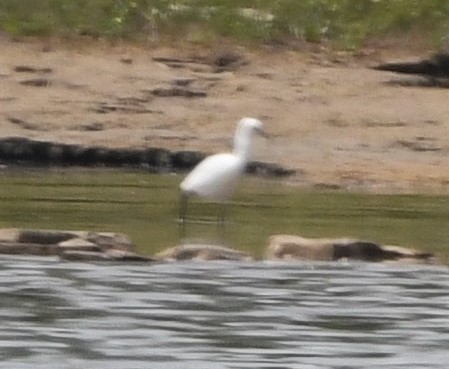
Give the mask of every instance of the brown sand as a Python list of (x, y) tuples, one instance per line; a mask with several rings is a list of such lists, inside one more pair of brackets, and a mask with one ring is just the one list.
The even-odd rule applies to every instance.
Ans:
[[(316, 186), (341, 186), (348, 189), (380, 192), (415, 191), (449, 192), (449, 93), (447, 89), (417, 86), (402, 86), (403, 82), (416, 82), (409, 78), (371, 70), (367, 66), (392, 59), (409, 59), (414, 56), (406, 52), (393, 52), (383, 49), (365, 51), (358, 56), (334, 53), (312, 52), (233, 50), (243, 54), (248, 63), (220, 73), (210, 62), (224, 50), (173, 48), (148, 48), (125, 45), (112, 46), (97, 42), (65, 45), (62, 41), (14, 41), (4, 36), (0, 41), (0, 128), (1, 136), (21, 136), (36, 139), (114, 147), (159, 147), (216, 152), (230, 147), (236, 122), (242, 116), (260, 117), (273, 139), (257, 142), (255, 159), (278, 163), (286, 167), (298, 170), (298, 174), (286, 181), (295, 185)], [(176, 83), (194, 91), (204, 91), (207, 97), (155, 97), (151, 91), (158, 88), (172, 88)], [(198, 62), (169, 64), (152, 60), (154, 56), (193, 58)], [(16, 66), (30, 66), (37, 70), (25, 72), (15, 71)], [(46, 86), (33, 86), (36, 79)]]

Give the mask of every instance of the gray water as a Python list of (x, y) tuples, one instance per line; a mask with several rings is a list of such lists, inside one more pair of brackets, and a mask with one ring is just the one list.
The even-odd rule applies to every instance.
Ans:
[(309, 264), (259, 263), (229, 263), (225, 262), (156, 264), (89, 264), (61, 262), (49, 258), (1, 257), (0, 262), (0, 368), (267, 368), (447, 368), (449, 360), (449, 273), (446, 267), (408, 265), (404, 266), (360, 263), (315, 263)]

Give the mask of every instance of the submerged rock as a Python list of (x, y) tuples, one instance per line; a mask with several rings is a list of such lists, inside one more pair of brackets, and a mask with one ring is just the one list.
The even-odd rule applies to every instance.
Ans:
[(103, 251), (118, 250), (130, 252), (130, 251), (134, 250), (134, 245), (131, 239), (126, 235), (122, 233), (104, 232), (88, 232), (85, 237), (87, 241), (96, 245)]
[[(83, 261), (145, 262), (194, 260), (201, 261), (219, 260), (236, 261), (254, 261), (253, 257), (242, 251), (223, 246), (211, 244), (187, 244), (168, 248), (152, 257), (138, 254), (134, 252), (134, 245), (129, 237), (122, 233), (23, 229), (9, 228), (11, 229), (0, 229), (0, 254), (48, 256), (57, 256), (64, 260)], [(379, 244), (374, 242), (348, 238), (306, 238), (295, 235), (281, 235), (270, 236), (265, 258), (270, 260), (332, 261), (350, 259), (374, 262), (407, 262), (434, 263), (433, 254), (405, 247)]]
[(187, 245), (182, 245), (169, 248), (155, 255), (158, 260), (170, 261), (191, 260), (199, 260), (203, 261), (214, 260), (247, 261), (254, 260), (248, 254), (234, 249), (222, 246), (210, 244), (191, 244)]
[(73, 238), (66, 241), (59, 242), (57, 246), (59, 247), (59, 255), (68, 251), (94, 252), (99, 253), (103, 251), (101, 247), (97, 244), (81, 238)]
[(374, 242), (347, 238), (304, 238), (300, 236), (292, 235), (274, 235), (269, 238), (269, 243), (266, 252), (266, 258), (269, 260), (314, 260), (329, 261), (345, 259), (351, 259), (376, 262), (410, 260), (417, 262), (425, 262), (429, 263), (433, 261), (433, 256), (432, 254), (408, 248), (397, 246), (382, 245)]
[(60, 258), (64, 260), (73, 261), (89, 262), (98, 261), (107, 261), (109, 260), (108, 256), (104, 253), (99, 252), (87, 251), (67, 250), (69, 251), (64, 251), (60, 254)]
[(141, 255), (132, 252), (120, 250), (114, 250), (112, 249), (105, 252), (85, 251), (69, 250), (65, 251), (60, 254), (61, 259), (71, 261), (80, 261), (87, 262), (104, 261), (127, 262), (152, 262), (156, 261), (155, 259)]
[(22, 229), (18, 230), (17, 237), (17, 242), (27, 244), (27, 243), (44, 244), (55, 244), (79, 237), (81, 233), (68, 232), (64, 231), (44, 230)]
[(153, 259), (133, 253), (134, 245), (130, 238), (122, 233), (102, 232), (72, 231), (45, 230), (23, 229), (0, 229), (0, 254), (22, 254), (44, 256), (59, 256), (65, 259), (92, 260), (138, 261), (149, 261)]
[(0, 254), (23, 255), (48, 256), (58, 255), (59, 249), (57, 245), (47, 244), (27, 243), (23, 243), (12, 241), (2, 241), (0, 244)]

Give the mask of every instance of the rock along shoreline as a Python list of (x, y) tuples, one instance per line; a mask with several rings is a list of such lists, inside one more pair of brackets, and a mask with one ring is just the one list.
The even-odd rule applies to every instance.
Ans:
[[(135, 149), (131, 148), (110, 148), (99, 146), (89, 146), (74, 144), (67, 144), (34, 140), (22, 137), (0, 138), (0, 164), (7, 165), (50, 166), (57, 166), (68, 167), (72, 166), (89, 167), (123, 167), (141, 168), (152, 173), (182, 172), (190, 170), (208, 154), (196, 151), (172, 151), (162, 148)], [(247, 173), (258, 176), (273, 178), (286, 177), (295, 174), (294, 170), (284, 168), (274, 163), (268, 163), (253, 161), (248, 164)]]
[[(85, 262), (102, 262), (106, 261), (125, 262), (167, 262), (193, 260), (200, 261), (222, 260), (233, 261), (257, 261), (254, 257), (242, 251), (219, 245), (207, 244), (189, 244), (170, 247), (152, 256), (138, 254), (132, 241), (127, 235), (121, 233), (103, 232), (46, 230), (9, 228), (0, 230), (0, 254), (13, 255), (54, 256), (62, 260)], [(348, 238), (337, 238), (333, 239), (319, 238), (305, 238), (295, 235), (272, 235), (269, 239), (263, 260), (270, 261), (286, 261), (290, 262), (358, 260), (368, 262), (387, 262), (435, 264), (436, 260), (433, 254), (410, 248), (400, 246), (382, 245), (374, 242)]]

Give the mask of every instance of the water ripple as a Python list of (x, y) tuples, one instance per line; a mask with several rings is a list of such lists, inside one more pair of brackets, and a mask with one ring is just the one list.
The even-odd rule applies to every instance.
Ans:
[(157, 265), (60, 263), (49, 258), (10, 257), (0, 259), (0, 316), (2, 323), (0, 334), (0, 368), (83, 368), (90, 367), (127, 368), (343, 368), (446, 368), (449, 339), (449, 273), (445, 267), (403, 266), (357, 263), (352, 264), (326, 263), (299, 264), (261, 263), (250, 264), (226, 262), (161, 264)]

